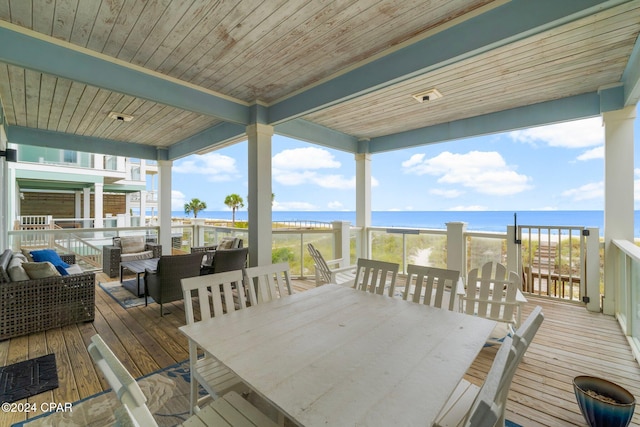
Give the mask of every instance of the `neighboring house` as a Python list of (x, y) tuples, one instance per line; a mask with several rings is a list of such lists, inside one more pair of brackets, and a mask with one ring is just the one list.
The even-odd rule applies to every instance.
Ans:
[[(100, 227), (138, 225), (144, 225), (140, 220), (140, 211), (144, 213), (157, 211), (157, 195), (154, 182), (157, 169), (155, 162), (121, 157), (33, 146), (13, 144), (9, 147), (17, 149), (17, 162), (9, 163), (9, 194), (8, 200), (10, 216), (9, 223), (19, 223), (21, 216), (45, 215), (52, 216), (58, 225), (65, 227), (91, 226)], [(94, 219), (93, 223), (80, 220)]]

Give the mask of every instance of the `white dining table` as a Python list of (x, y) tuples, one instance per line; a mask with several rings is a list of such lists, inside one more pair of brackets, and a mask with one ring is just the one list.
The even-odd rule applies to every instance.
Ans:
[(191, 340), (234, 372), (254, 391), (273, 404), (296, 424), (303, 426), (350, 426), (431, 425), (450, 395), (471, 365), (497, 323), (489, 320), (332, 284), (328, 284), (306, 291), (179, 328)]

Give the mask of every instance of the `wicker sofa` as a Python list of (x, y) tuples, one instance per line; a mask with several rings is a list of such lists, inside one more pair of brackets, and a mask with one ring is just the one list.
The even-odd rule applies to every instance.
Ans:
[[(80, 322), (94, 321), (95, 313), (95, 272), (89, 272), (36, 279), (12, 281), (8, 273), (8, 267), (15, 254), (8, 248), (0, 256), (0, 340), (4, 340), (14, 337), (25, 335)], [(62, 260), (69, 264), (75, 264), (75, 255), (61, 255)]]
[(159, 258), (162, 254), (162, 249), (161, 244), (146, 242), (145, 236), (128, 236), (114, 237), (111, 245), (103, 246), (103, 272), (111, 278), (118, 276), (120, 271), (120, 263), (124, 261), (130, 261), (155, 258)]

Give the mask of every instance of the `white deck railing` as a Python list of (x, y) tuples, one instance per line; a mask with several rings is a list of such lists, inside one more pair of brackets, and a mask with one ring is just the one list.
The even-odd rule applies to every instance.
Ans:
[[(367, 253), (366, 257), (399, 263), (401, 272), (405, 272), (408, 264), (428, 265), (436, 267), (460, 270), (462, 277), (470, 270), (490, 261), (500, 262), (524, 275), (525, 282), (524, 291), (541, 296), (579, 302), (583, 302), (584, 288), (583, 283), (585, 259), (581, 242), (576, 246), (573, 235), (583, 236), (581, 231), (556, 227), (537, 227), (533, 233), (528, 225), (520, 234), (521, 245), (514, 244), (513, 226), (507, 227), (508, 232), (502, 233), (469, 231), (455, 223), (447, 229), (425, 229), (372, 227), (364, 230), (338, 222), (327, 227), (291, 228), (273, 227), (272, 259), (276, 262), (286, 261), (290, 263), (292, 274), (301, 278), (314, 276), (313, 262), (307, 250), (307, 243), (311, 242), (329, 259), (339, 258), (348, 252), (346, 264), (354, 264), (360, 253)], [(101, 229), (87, 228), (77, 228), (65, 230), (33, 230), (13, 231), (9, 233), (10, 245), (15, 248), (49, 245), (74, 252), (80, 256), (91, 257), (91, 264), (101, 265), (99, 249), (102, 245), (110, 244), (113, 236), (123, 234), (149, 234), (155, 236), (160, 232), (158, 227), (110, 227)], [(248, 229), (208, 225), (194, 221), (182, 225), (176, 221), (171, 228), (171, 245), (173, 250), (188, 253), (193, 246), (204, 246), (214, 244), (226, 236), (240, 237), (248, 244)], [(559, 280), (566, 261), (568, 279), (559, 286), (549, 286), (556, 276), (545, 277), (539, 266), (537, 272), (532, 268), (522, 268), (530, 266), (533, 254), (544, 238), (560, 242), (555, 255), (559, 261), (553, 261)], [(591, 296), (599, 306), (600, 294), (599, 253), (596, 257), (595, 290)]]
[(613, 240), (612, 245), (614, 252), (615, 265), (607, 267), (615, 270), (614, 279), (616, 285), (615, 298), (615, 308), (616, 316), (629, 342), (634, 353), (635, 358), (640, 361), (640, 248), (633, 242), (625, 240)]

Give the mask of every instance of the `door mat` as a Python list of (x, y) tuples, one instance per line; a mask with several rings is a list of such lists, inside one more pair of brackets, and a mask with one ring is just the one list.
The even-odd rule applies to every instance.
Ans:
[(54, 353), (44, 356), (17, 363), (0, 368), (0, 401), (11, 403), (58, 387), (58, 378), (55, 357)]

